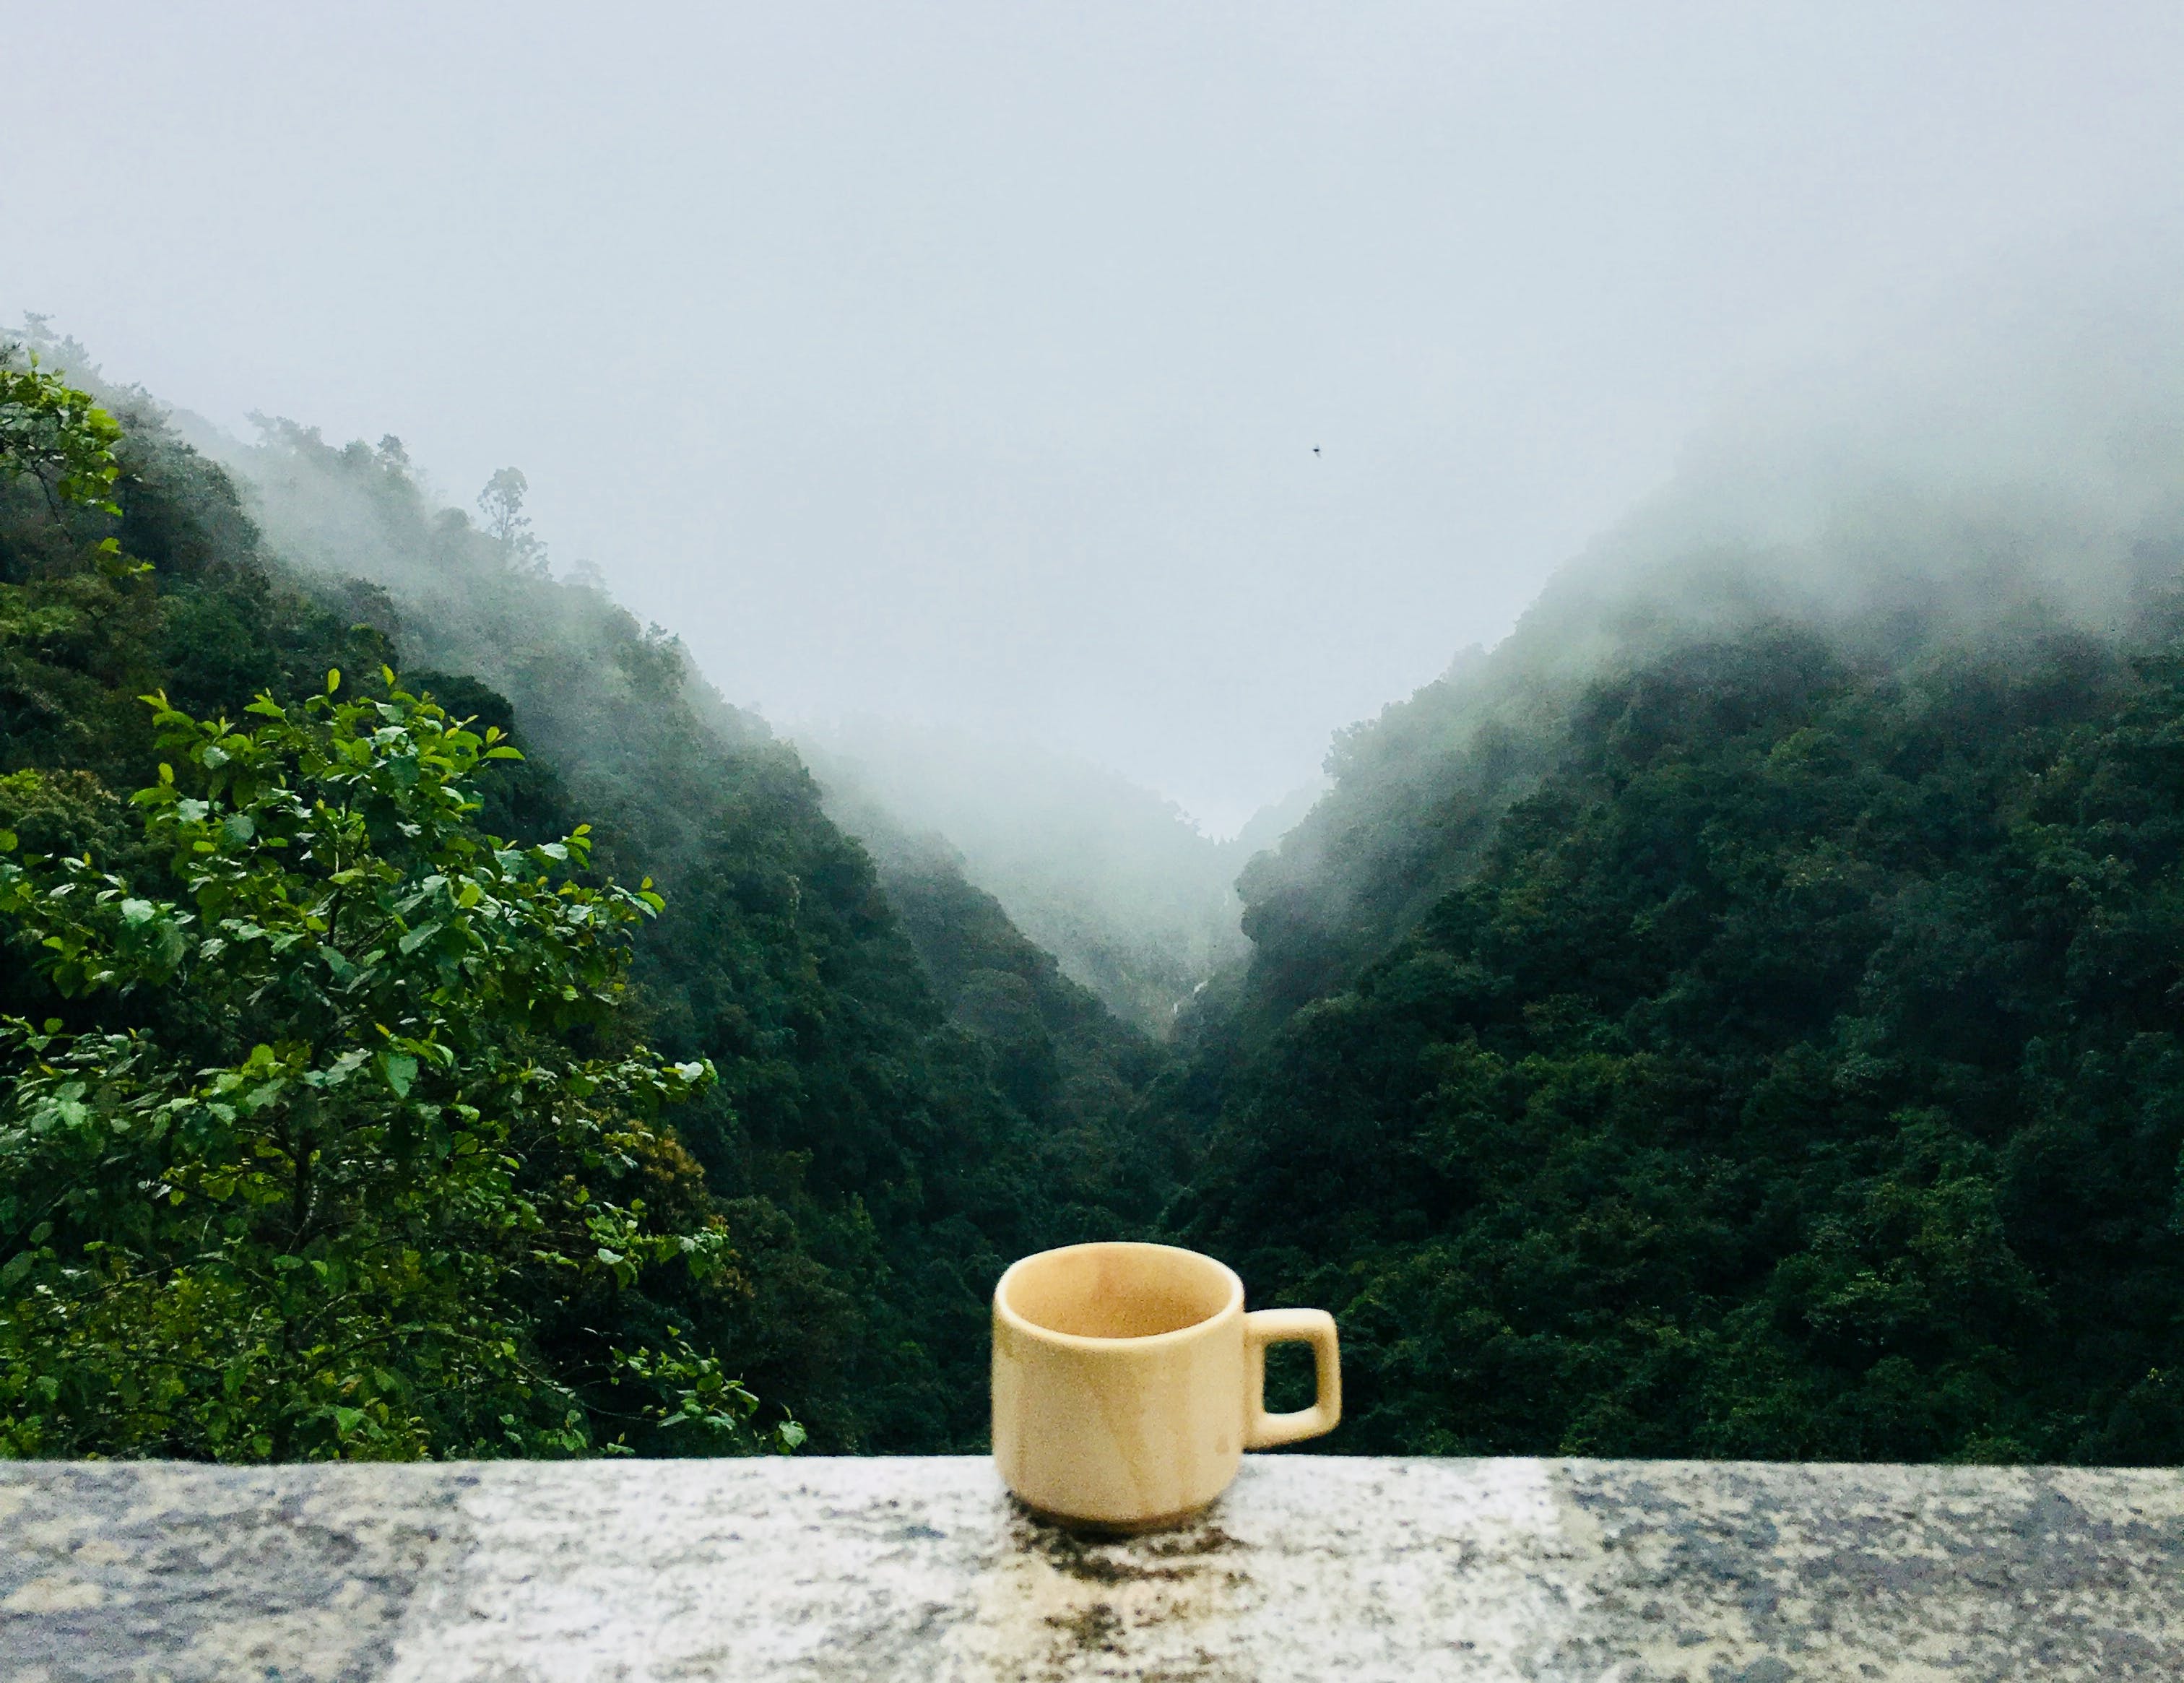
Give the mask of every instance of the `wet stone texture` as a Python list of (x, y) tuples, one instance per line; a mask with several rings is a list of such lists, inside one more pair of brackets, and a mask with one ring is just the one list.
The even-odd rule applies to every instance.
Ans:
[(137, 1464), (0, 1466), (0, 1680), (448, 1683), (638, 1683), (638, 1680), (1588, 1680), (1601, 1683), (1786, 1683), (1836, 1679), (2184, 1679), (2184, 1473), (1251, 1457), (1235, 1488), (1199, 1524), (1160, 1535), (1111, 1541), (1057, 1531), (1014, 1509), (981, 1459), (900, 1459), (245, 1469)]

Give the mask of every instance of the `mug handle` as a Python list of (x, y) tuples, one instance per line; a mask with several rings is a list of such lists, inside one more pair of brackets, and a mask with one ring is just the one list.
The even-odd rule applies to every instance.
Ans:
[[(1327, 1312), (1310, 1309), (1279, 1309), (1249, 1312), (1245, 1318), (1246, 1371), (1245, 1449), (1268, 1448), (1325, 1434), (1340, 1423), (1341, 1402), (1336, 1324)], [(1311, 1343), (1315, 1355), (1317, 1397), (1312, 1407), (1294, 1412), (1270, 1415), (1264, 1407), (1266, 1348), (1284, 1342)]]

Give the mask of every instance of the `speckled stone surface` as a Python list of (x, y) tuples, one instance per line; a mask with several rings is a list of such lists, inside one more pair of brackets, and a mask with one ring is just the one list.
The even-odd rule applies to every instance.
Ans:
[(1596, 1683), (1793, 1683), (1826, 1679), (2184, 1680), (2184, 1474), (2160, 1471), (2017, 1470), (1646, 1463), (1377, 1460), (1250, 1457), (1238, 1485), (1201, 1524), (1164, 1535), (1112, 1542), (1072, 1538), (1015, 1511), (983, 1459), (898, 1459), (243, 1469), (151, 1465), (0, 1465), (0, 1678), (9, 1683), (384, 1680), (393, 1683), (638, 1683), (638, 1680), (1590, 1680)]

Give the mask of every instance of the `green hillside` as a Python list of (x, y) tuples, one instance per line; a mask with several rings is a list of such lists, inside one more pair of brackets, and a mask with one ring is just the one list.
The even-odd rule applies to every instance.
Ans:
[[(382, 664), (480, 730), (496, 726), (526, 754), (472, 772), (476, 831), (542, 843), (588, 823), (589, 883), (655, 883), (666, 908), (638, 929), (603, 1022), (570, 1028), (580, 1051), (602, 1036), (675, 1065), (708, 1061), (718, 1076), (666, 1117), (654, 1203), (723, 1231), (733, 1254), (702, 1293), (656, 1284), (651, 1269), (613, 1298), (630, 1329), (598, 1329), (599, 1351), (677, 1335), (765, 1400), (760, 1423), (792, 1411), (816, 1448), (927, 1450), (975, 1446), (984, 1435), (985, 1294), (1006, 1260), (1064, 1234), (1149, 1222), (1162, 1192), (1112, 1145), (1130, 1094), (1159, 1053), (1078, 993), (1065, 1000), (1061, 1078), (1025, 1081), (1015, 1025), (958, 1005), (962, 980), (937, 988), (863, 850), (829, 823), (797, 758), (702, 685), (672, 640), (639, 626), (594, 587), (553, 582), (528, 548), (430, 503), (393, 443), (335, 449), (300, 428), (270, 426), (243, 484), (183, 439), (150, 398), (99, 385), (77, 348), (47, 345), (118, 418), (114, 513), (53, 498), (48, 478), (19, 470), (0, 488), (0, 821), (20, 837), (19, 858), (81, 852), (146, 897), (176, 888), (125, 803), (159, 777), (153, 713), (135, 698), (159, 690), (193, 717), (241, 720), (256, 694), (299, 703), (341, 668), (353, 693), (379, 696)], [(166, 1045), (181, 987), (58, 999), (48, 965), (18, 930), (4, 1007), (33, 1021), (57, 1012), (75, 1028), (142, 1027)], [(1022, 939), (972, 896), (977, 917), (959, 931), (925, 915), (925, 942), (979, 977), (1023, 969)], [(107, 1241), (14, 1203), (0, 1209), (10, 1257)], [(535, 1300), (512, 1322), (546, 1368), (556, 1328), (577, 1306)], [(114, 1450), (86, 1414), (71, 1446)], [(584, 1443), (611, 1439), (604, 1413), (579, 1424)], [(31, 1335), (25, 1361), (60, 1360)], [(654, 1452), (697, 1442), (655, 1432)], [(458, 1445), (421, 1427), (432, 1453)], [(965, 894), (939, 870), (935, 891)]]
[(2047, 625), (1893, 661), (1848, 656), (1838, 639), (1777, 625), (1673, 650), (1585, 688), (1565, 716), (1422, 760), (1392, 800), (1368, 782), (1333, 819), (1389, 830), (1382, 857), (1346, 899), (1287, 865), (1355, 922), (1323, 935), (1270, 895), (1251, 906), (1260, 968), (1200, 1056), (1223, 1072), (1210, 1149), (1172, 1218), (1178, 1233), (1236, 1262), (1261, 1301), (1323, 1304), (1345, 1326), (1351, 1451), (1888, 1459), (2184, 1459), (2184, 1203), (2178, 1157), (2184, 1143), (2184, 616), (2158, 604), (2122, 642)]

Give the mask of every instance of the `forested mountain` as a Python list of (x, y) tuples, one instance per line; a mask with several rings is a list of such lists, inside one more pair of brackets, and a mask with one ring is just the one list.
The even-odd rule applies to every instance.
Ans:
[(1810, 633), (1777, 629), (1692, 648), (1591, 688), (1565, 727), (1533, 751), (1547, 767), (1505, 811), (1481, 777), (1470, 872), (1390, 945), (1293, 1016), (1227, 1084), (1219, 1132), (1174, 1223), (1194, 1242), (1234, 1258), (1261, 1295), (1331, 1307), (1346, 1327), (1352, 1449), (1843, 1458), (2184, 1459), (2184, 1213), (2177, 1174), (2183, 1140), (2184, 639), (2153, 627), (2131, 649), (2054, 630), (1897, 672), (1851, 662)]
[(1170, 1081), (1206, 1144), (1168, 1230), (1236, 1262), (1258, 1301), (1324, 1306), (1344, 1326), (1349, 1450), (1914, 1459), (2184, 1460), (2184, 480), (2173, 424), (2085, 402), (1996, 410), (2014, 448), (1981, 456), (1979, 416), (1911, 415), (1875, 465), (1803, 438), (1818, 470), (1777, 458), (1663, 502), (1562, 575), (1508, 640), (1337, 740), (1333, 793), (1242, 881), (1252, 959), (1190, 1023), (1189, 1072)]
[[(82, 852), (147, 904), (174, 898), (172, 867), (136, 837), (126, 799), (159, 783), (153, 716), (135, 697), (161, 689), (188, 716), (241, 720), (256, 694), (298, 705), (339, 667), (353, 693), (380, 696), (379, 666), (482, 731), (496, 727), (528, 756), (475, 768), (480, 831), (540, 844), (588, 823), (587, 883), (657, 886), (666, 909), (636, 933), (628, 978), (586, 1034), (716, 1073), (667, 1117), (652, 1201), (722, 1231), (731, 1252), (702, 1293), (655, 1285), (653, 1268), (610, 1297), (638, 1330), (599, 1329), (593, 1367), (638, 1337), (677, 1337), (766, 1399), (760, 1424), (792, 1409), (816, 1446), (853, 1449), (965, 1447), (983, 1437), (985, 1293), (1006, 1259), (1062, 1235), (1145, 1225), (1164, 1190), (1119, 1142), (1130, 1097), (1161, 1054), (1039, 964), (1005, 920), (936, 861), (914, 922), (945, 968), (944, 991), (920, 957), (864, 851), (829, 822), (800, 761), (701, 684), (671, 639), (643, 629), (593, 586), (554, 582), (505, 499), (497, 532), (429, 503), (393, 440), (334, 449), (304, 429), (270, 423), (237, 482), (183, 439), (149, 398), (102, 386), (77, 348), (43, 346), (118, 417), (111, 512), (54, 499), (47, 475), (9, 473), (0, 588), (0, 758), (8, 826), (28, 858)], [(7, 1009), (82, 1028), (141, 1027), (167, 1039), (182, 987), (62, 999), (27, 930), (12, 945)], [(3, 1209), (11, 1288), (36, 1278), (11, 1258), (108, 1241), (14, 1204)], [(21, 1441), (113, 1449), (91, 1400)], [(549, 1301), (514, 1318), (543, 1372), (565, 1304)], [(612, 1436), (573, 1379), (572, 1445)], [(84, 1368), (67, 1381), (87, 1397), (120, 1381)], [(427, 1422), (415, 1429), (435, 1453), (456, 1445)], [(653, 1451), (691, 1441), (653, 1432)]]

